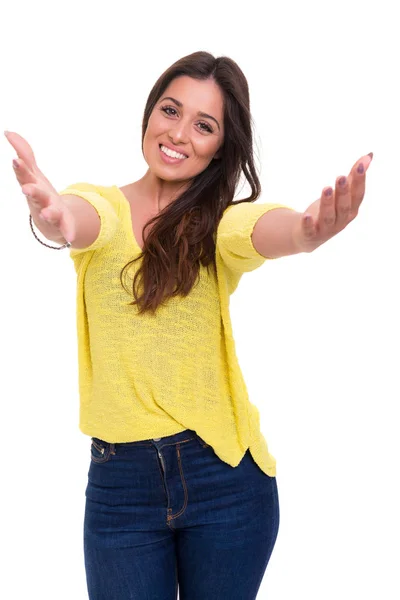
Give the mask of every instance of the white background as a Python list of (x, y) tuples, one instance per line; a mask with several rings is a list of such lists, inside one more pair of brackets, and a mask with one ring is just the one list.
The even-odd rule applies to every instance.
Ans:
[[(57, 2), (24, 0), (1, 7), (0, 63), (1, 67), (0, 128), (18, 132), (32, 144), (38, 164), (58, 190), (78, 181), (123, 186), (141, 177), (147, 168), (140, 150), (141, 121), (146, 98), (157, 77), (178, 58), (200, 49), (236, 59), (248, 79), (260, 159), (263, 194), (259, 202), (282, 202), (302, 211), (339, 175), (348, 174), (355, 161), (372, 150), (375, 154), (367, 176), (367, 191), (358, 217), (348, 228), (315, 252), (270, 261), (254, 272), (245, 274), (230, 303), (238, 356), (252, 401), (260, 409), (262, 430), (276, 461), (281, 514), (281, 529), (257, 598), (274, 600), (399, 599), (399, 561), (399, 367), (399, 150), (398, 21), (395, 2), (260, 2), (253, 0), (238, 3), (124, 2)], [(36, 242), (29, 228), (27, 204), (12, 171), (13, 150), (4, 136), (0, 144), (1, 192), (1, 414), (2, 454), (1, 533), (3, 554), (0, 596), (11, 600), (34, 596), (44, 599), (87, 599), (82, 543), (85, 490), (90, 459), (90, 439), (78, 430), (79, 405), (75, 319), (75, 272), (67, 250), (55, 252)]]

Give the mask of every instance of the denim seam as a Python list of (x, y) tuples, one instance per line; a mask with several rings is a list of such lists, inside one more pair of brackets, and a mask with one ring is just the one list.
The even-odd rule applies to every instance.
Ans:
[[(164, 478), (163, 471), (160, 465), (160, 460), (158, 456), (158, 454), (156, 458), (156, 459), (162, 481), (162, 483), (166, 497), (167, 503), (167, 516), (170, 509), (169, 508), (169, 496), (167, 487)], [(169, 528), (173, 530), (170, 526), (170, 525), (168, 521), (168, 515), (167, 518), (166, 524), (167, 524)]]
[(178, 442), (177, 445), (177, 455), (178, 461), (181, 477), (182, 484), (184, 488), (184, 503), (182, 507), (178, 513), (169, 516), (168, 519), (170, 520), (175, 519), (180, 516), (184, 513), (187, 507), (188, 501), (188, 494), (187, 487), (183, 471), (180, 451), (179, 444)]
[[(102, 464), (107, 462), (110, 458), (111, 445), (107, 445), (104, 449), (104, 453), (103, 457), (97, 457), (93, 455), (92, 449), (90, 452), (92, 461), (98, 464)], [(99, 445), (92, 441), (92, 445), (99, 451), (101, 452), (98, 447)]]

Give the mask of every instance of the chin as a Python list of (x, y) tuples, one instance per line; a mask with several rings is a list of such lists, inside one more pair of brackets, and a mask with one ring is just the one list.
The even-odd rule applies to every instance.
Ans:
[(158, 168), (154, 168), (149, 164), (150, 171), (158, 178), (165, 181), (172, 182), (187, 181), (185, 180), (191, 179), (191, 176), (180, 176), (176, 173), (171, 173), (168, 169)]
[(172, 182), (184, 181), (190, 179), (194, 176), (184, 168), (177, 168), (171, 164), (171, 166), (167, 165), (160, 164), (160, 161), (156, 159), (157, 160), (146, 160), (146, 161), (151, 172), (157, 177), (165, 181)]

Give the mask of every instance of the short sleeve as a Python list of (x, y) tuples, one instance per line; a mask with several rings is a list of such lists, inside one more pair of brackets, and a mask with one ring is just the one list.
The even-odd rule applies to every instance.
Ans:
[(285, 205), (269, 203), (259, 204), (251, 202), (240, 202), (227, 207), (220, 221), (217, 231), (217, 250), (220, 254), (223, 262), (230, 270), (241, 273), (252, 271), (260, 266), (267, 260), (271, 260), (258, 253), (253, 244), (252, 239), (252, 234), (256, 223), (261, 216), (272, 209), (279, 208), (291, 208)]
[(107, 244), (113, 237), (117, 229), (119, 221), (118, 210), (111, 199), (111, 196), (107, 197), (107, 188), (103, 186), (97, 186), (87, 183), (77, 183), (69, 186), (58, 194), (62, 195), (76, 195), (88, 201), (96, 210), (100, 219), (100, 231), (98, 236), (94, 242), (89, 246), (85, 248), (71, 248), (69, 256), (73, 257), (81, 253), (101, 248)]

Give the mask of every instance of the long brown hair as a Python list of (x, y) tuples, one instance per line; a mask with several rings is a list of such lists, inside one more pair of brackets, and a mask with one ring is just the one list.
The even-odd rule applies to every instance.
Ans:
[[(260, 196), (261, 187), (254, 164), (252, 127), (248, 83), (239, 66), (230, 58), (223, 56), (216, 58), (208, 52), (198, 51), (182, 58), (169, 67), (159, 78), (150, 92), (145, 108), (142, 124), (142, 145), (150, 116), (157, 102), (172, 80), (183, 75), (199, 80), (214, 79), (221, 89), (224, 100), (224, 141), (220, 151), (220, 158), (212, 160), (205, 170), (194, 177), (190, 183), (189, 187), (144, 226), (143, 233), (150, 224), (155, 223), (145, 240), (142, 253), (123, 267), (120, 276), (121, 282), (125, 289), (122, 277), (125, 270), (138, 259), (144, 258), (133, 280), (133, 293), (135, 300), (130, 305), (137, 304), (139, 314), (147, 312), (154, 314), (158, 306), (172, 296), (187, 296), (198, 278), (201, 264), (207, 268), (211, 265), (215, 269), (216, 231), (224, 210), (232, 203), (242, 172), (251, 188), (251, 196), (238, 202), (253, 202)], [(140, 295), (135, 288), (137, 280), (143, 290)]]

